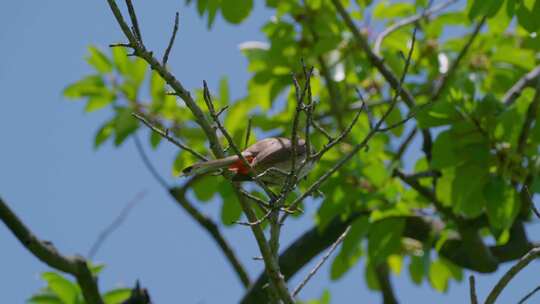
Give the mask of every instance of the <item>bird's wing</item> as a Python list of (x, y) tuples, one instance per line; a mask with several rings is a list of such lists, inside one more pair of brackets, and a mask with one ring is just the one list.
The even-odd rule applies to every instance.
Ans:
[[(256, 150), (255, 157), (252, 164), (253, 166), (257, 166), (261, 168), (268, 168), (273, 166), (274, 164), (286, 161), (290, 159), (292, 151), (292, 146), (290, 140), (286, 138), (268, 138), (250, 147), (247, 151), (252, 147)], [(306, 149), (304, 140), (299, 140), (297, 147), (297, 155), (305, 153)]]

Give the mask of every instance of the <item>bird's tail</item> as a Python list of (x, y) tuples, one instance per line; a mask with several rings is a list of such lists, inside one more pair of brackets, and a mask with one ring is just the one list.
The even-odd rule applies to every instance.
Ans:
[(231, 156), (219, 159), (199, 162), (187, 167), (182, 170), (182, 175), (187, 176), (195, 175), (209, 172), (224, 168), (229, 166), (235, 162), (239, 159), (237, 155)]

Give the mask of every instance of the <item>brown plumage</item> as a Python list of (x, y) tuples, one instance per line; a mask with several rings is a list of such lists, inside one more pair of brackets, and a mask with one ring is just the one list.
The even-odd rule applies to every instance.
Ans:
[[(292, 143), (290, 139), (279, 137), (274, 137), (261, 140), (242, 151), (242, 154), (251, 165), (256, 175), (266, 172), (261, 178), (263, 181), (276, 184), (281, 184), (286, 176), (276, 170), (287, 172), (291, 171), (292, 159)], [(183, 175), (193, 175), (217, 170), (226, 168), (235, 174), (232, 180), (242, 181), (251, 179), (248, 174), (249, 170), (237, 155), (234, 155), (220, 159), (200, 162), (187, 167), (183, 170)], [(299, 139), (296, 149), (297, 155), (295, 165), (296, 169), (301, 166), (306, 157), (306, 144), (303, 139)], [(299, 174), (299, 178), (305, 176), (309, 171), (313, 165), (311, 161), (305, 165)], [(271, 168), (278, 169), (273, 171)]]

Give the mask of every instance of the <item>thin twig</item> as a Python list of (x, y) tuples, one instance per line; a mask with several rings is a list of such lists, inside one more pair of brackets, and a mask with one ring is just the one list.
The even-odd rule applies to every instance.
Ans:
[(292, 297), (296, 297), (301, 290), (307, 283), (316, 273), (328, 259), (338, 246), (344, 239), (347, 235), (349, 232), (352, 226), (348, 226), (345, 230), (339, 237), (331, 246), (327, 252), (317, 264), (300, 283), (294, 290), (292, 293)]
[(245, 140), (244, 144), (244, 148), (245, 150), (248, 146), (251, 134), (252, 124), (252, 118), (249, 118), (248, 120), (248, 124), (246, 132)]
[(507, 91), (501, 101), (507, 106), (511, 105), (521, 94), (522, 91), (527, 87), (534, 86), (536, 83), (536, 79), (540, 77), (540, 64), (532, 70), (526, 74), (521, 78)]
[(540, 291), (540, 286), (537, 286), (537, 287), (523, 297), (518, 303), (518, 304), (522, 304), (524, 303), (530, 298), (537, 292)]
[(355, 125), (359, 118), (363, 110), (367, 109), (366, 108), (365, 103), (364, 106), (359, 109), (356, 113), (353, 119), (347, 128), (341, 132), (339, 136), (333, 139), (328, 143), (318, 152), (312, 157), (317, 160), (321, 158), (327, 152), (337, 144), (343, 140), (350, 132)]
[(207, 158), (193, 149), (177, 140), (169, 135), (167, 131), (164, 131), (155, 126), (147, 120), (141, 115), (136, 113), (132, 113), (133, 116), (144, 124), (152, 130), (172, 143), (178, 147), (184, 150), (189, 152), (196, 157), (201, 160), (205, 161), (208, 159)]
[(35, 235), (0, 198), (0, 218), (7, 227), (28, 251), (41, 261), (54, 269), (71, 274), (75, 277), (81, 289), (84, 298), (87, 303), (100, 304), (104, 303), (99, 291), (96, 281), (89, 268), (87, 261), (80, 256), (69, 257), (63, 255), (49, 242), (43, 241), (39, 239)]
[(485, 304), (493, 304), (503, 290), (514, 277), (516, 275), (532, 261), (537, 258), (540, 254), (540, 247), (535, 247), (526, 254), (514, 265), (505, 273), (493, 288), (486, 299)]
[(447, 84), (459, 66), (461, 61), (465, 56), (475, 40), (486, 21), (486, 17), (483, 17), (477, 24), (474, 29), (468, 40), (460, 51), (455, 59), (451, 64), (447, 72), (443, 74), (440, 80), (439, 80), (431, 97), (431, 101), (434, 102), (439, 99), (441, 94), (444, 90)]
[[(153, 70), (157, 72), (185, 103), (195, 117), (195, 121), (203, 130), (210, 144), (210, 147), (215, 157), (220, 158), (224, 157), (224, 152), (221, 145), (214, 128), (207, 119), (203, 111), (194, 100), (189, 92), (183, 86), (152, 54), (139, 44), (137, 39), (131, 31), (124, 18), (115, 0), (106, 0), (116, 20), (129, 42), (128, 46), (134, 49), (134, 54), (148, 63)], [(289, 304), (294, 302), (280, 273), (278, 263), (272, 256), (263, 231), (259, 226), (252, 226), (251, 228), (265, 262), (265, 270), (270, 280), (272, 290), (285, 304)], [(233, 188), (237, 197), (246, 216), (251, 221), (256, 220), (256, 216), (250, 205), (245, 200), (239, 191), (240, 187), (239, 183), (233, 183)]]
[[(316, 181), (302, 194), (293, 201), (290, 205), (290, 210), (295, 210), (298, 205), (307, 197), (319, 189), (320, 186), (333, 174), (345, 164), (357, 153), (366, 146), (371, 138), (377, 133), (388, 116), (395, 106), (398, 100), (398, 97), (401, 96), (402, 86), (410, 64), (415, 45), (416, 38), (416, 34), (418, 26), (416, 26), (413, 31), (411, 46), (406, 59), (404, 69), (398, 83), (397, 89), (391, 104), (379, 120), (361, 142), (354, 146), (350, 152), (337, 162), (335, 163), (333, 167), (326, 172)], [(288, 214), (284, 214), (281, 219), (280, 223), (284, 222), (288, 216)], [(342, 6), (340, 2), (338, 6)]]
[(137, 18), (133, 5), (131, 0), (125, 0), (126, 4), (131, 21), (132, 22), (133, 32), (136, 36), (142, 47), (143, 44), (142, 37)]
[(414, 23), (422, 19), (428, 18), (432, 15), (438, 12), (443, 10), (449, 6), (457, 2), (459, 0), (449, 0), (434, 7), (423, 12), (406, 18), (398, 21), (382, 31), (376, 38), (374, 45), (374, 50), (375, 54), (380, 55), (380, 51), (383, 40), (390, 34), (395, 31), (403, 27)]
[(141, 142), (137, 134), (135, 132), (134, 136), (134, 140), (136, 148), (144, 164), (147, 168), (156, 181), (165, 189), (169, 189), (169, 186), (165, 179), (161, 176), (152, 164), (150, 160), (145, 152)]
[(187, 199), (186, 194), (189, 187), (198, 177), (194, 177), (180, 188), (173, 188), (169, 189), (169, 193), (182, 208), (202, 227), (206, 230), (218, 245), (235, 271), (235, 272), (245, 288), (250, 287), (250, 279), (248, 274), (244, 267), (236, 255), (231, 245), (225, 239), (218, 226), (212, 219), (202, 213)]
[(269, 218), (269, 217), (273, 211), (272, 209), (269, 209), (265, 215), (264, 215), (259, 219), (253, 222), (243, 222), (237, 221), (233, 223), (246, 226), (252, 226), (259, 225)]
[(405, 152), (406, 150), (409, 146), (414, 138), (416, 134), (418, 129), (417, 128), (413, 128), (402, 143), (400, 144), (394, 157), (393, 158), (394, 161), (400, 160)]
[(219, 119), (219, 114), (215, 110), (212, 99), (206, 81), (203, 81), (203, 93), (205, 102), (212, 118), (220, 131), (226, 139), (229, 145), (242, 162), (245, 167), (249, 169), (248, 173), (250, 177), (254, 180), (256, 184), (260, 186), (271, 199), (274, 199), (276, 196), (270, 188), (258, 178), (250, 164), (242, 154), (242, 153), (238, 147), (234, 142), (233, 138), (228, 132)]
[[(352, 18), (344, 7), (340, 0), (331, 0), (338, 13), (341, 17), (351, 32), (356, 42), (364, 52), (371, 64), (375, 66), (378, 71), (382, 74), (385, 79), (395, 91), (398, 91), (399, 83), (399, 79), (384, 62), (383, 58), (374, 53), (369, 44), (366, 37), (358, 30)], [(402, 98), (405, 103), (409, 108), (413, 108), (416, 102), (412, 94), (406, 88), (402, 88), (399, 90)]]
[(523, 188), (525, 192), (527, 197), (528, 197), (529, 203), (531, 207), (531, 208), (536, 216), (536, 217), (540, 219), (540, 212), (536, 207), (533, 200), (532, 201), (532, 196), (527, 185), (523, 185), (525, 186)]
[(469, 278), (469, 284), (470, 296), (470, 300), (471, 304), (478, 304), (478, 300), (476, 290), (475, 283), (475, 279), (474, 275), (470, 275)]
[(131, 211), (144, 197), (147, 193), (144, 191), (140, 191), (134, 198), (128, 202), (120, 212), (116, 218), (106, 227), (101, 231), (91, 247), (87, 255), (89, 259), (93, 259), (97, 253), (101, 246), (105, 241), (114, 231), (118, 229), (128, 216)]
[(172, 49), (175, 39), (178, 30), (179, 24), (179, 12), (176, 12), (175, 17), (174, 25), (172, 34), (167, 47), (163, 56), (162, 63), (163, 66), (166, 66), (169, 56), (170, 52)]

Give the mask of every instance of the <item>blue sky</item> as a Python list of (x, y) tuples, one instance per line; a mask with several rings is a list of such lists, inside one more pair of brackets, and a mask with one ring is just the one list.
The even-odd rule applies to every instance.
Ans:
[[(234, 303), (242, 296), (242, 287), (214, 243), (167, 195), (144, 168), (131, 140), (118, 149), (108, 144), (96, 152), (93, 148), (93, 140), (96, 129), (111, 114), (106, 111), (85, 115), (82, 103), (66, 101), (60, 94), (65, 85), (91, 71), (83, 59), (88, 45), (96, 45), (104, 49), (109, 43), (122, 41), (122, 36), (104, 0), (100, 1), (37, 1), (22, 0), (3, 3), (0, 13), (0, 138), (0, 195), (23, 220), (43, 239), (52, 241), (64, 254), (86, 254), (98, 233), (140, 192), (146, 193), (125, 222), (102, 247), (96, 259), (108, 265), (99, 279), (102, 290), (118, 286), (132, 286), (137, 278), (149, 289), (155, 303)], [(197, 16), (193, 7), (185, 7), (181, 0), (171, 1), (135, 1), (146, 45), (160, 53), (167, 44), (175, 11), (180, 10), (180, 31), (169, 62), (171, 69), (189, 90), (199, 87), (205, 78), (214, 89), (222, 76), (228, 76), (233, 97), (242, 97), (249, 75), (246, 71), (246, 62), (238, 50), (239, 42), (264, 39), (257, 29), (272, 15), (259, 2), (246, 23), (237, 27), (226, 24), (219, 17), (212, 31), (207, 30), (205, 21)], [(43, 285), (38, 274), (49, 269), (27, 252), (4, 226), (0, 225), (0, 289), (4, 303), (22, 303)], [(378, 294), (368, 291), (363, 278), (361, 263), (339, 282), (329, 282), (328, 268), (324, 267), (302, 292), (302, 298), (318, 297), (327, 286), (332, 294), (333, 303), (380, 302)], [(401, 275), (393, 278), (396, 293), (403, 303), (464, 303), (469, 300), (467, 283), (452, 284), (448, 294), (435, 293), (426, 283), (419, 287), (412, 285), (405, 268)], [(258, 255), (251, 232), (243, 227), (223, 228), (227, 238), (254, 277), (262, 270), (261, 264), (251, 258)], [(538, 264), (533, 264), (513, 282), (502, 296), (500, 303), (514, 302), (538, 284)], [(149, 152), (150, 157), (160, 172), (173, 183), (170, 168), (175, 149), (165, 143), (157, 152)], [(284, 247), (312, 224), (307, 215), (304, 220), (292, 221), (284, 230), (282, 243)], [(495, 274), (477, 277), (479, 295), (484, 296), (508, 264)], [(208, 214), (218, 216), (220, 207), (216, 202), (198, 206)], [(293, 287), (305, 274), (309, 266), (292, 280)], [(535, 223), (530, 231), (531, 238), (540, 231)]]

